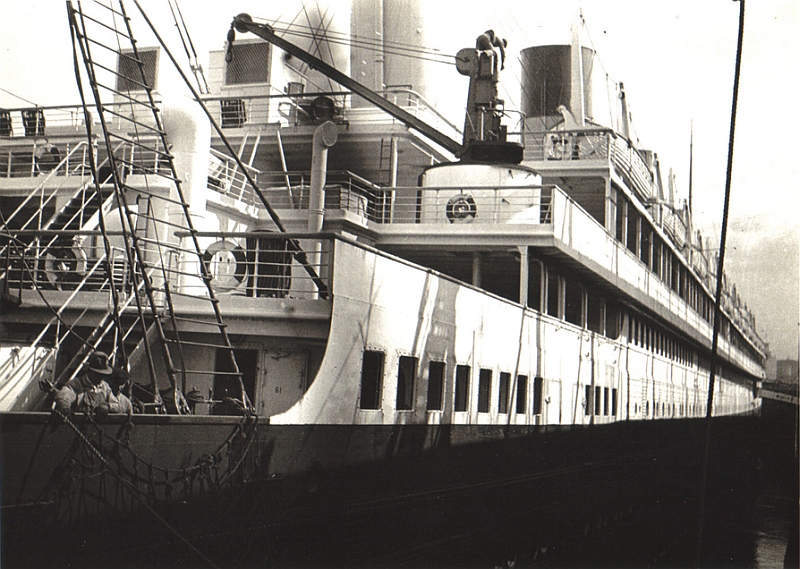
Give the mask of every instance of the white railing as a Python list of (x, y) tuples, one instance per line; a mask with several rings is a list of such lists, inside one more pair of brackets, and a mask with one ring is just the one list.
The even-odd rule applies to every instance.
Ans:
[[(352, 102), (353, 94), (345, 91), (312, 93), (261, 95), (247, 95), (229, 94), (225, 96), (204, 97), (204, 101), (217, 122), (223, 129), (278, 124), (289, 126), (311, 124), (327, 119), (350, 124), (385, 124), (399, 121), (374, 106), (354, 106)], [(447, 119), (420, 95), (412, 90), (403, 88), (378, 92), (381, 96), (455, 140), (461, 140), (461, 129)]]

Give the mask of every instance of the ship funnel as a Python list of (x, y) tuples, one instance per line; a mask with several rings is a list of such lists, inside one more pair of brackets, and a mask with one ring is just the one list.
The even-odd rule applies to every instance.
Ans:
[[(523, 49), (520, 54), (522, 68), (521, 99), (522, 110), (526, 115), (529, 127), (538, 130), (548, 130), (561, 121), (562, 116), (557, 109), (562, 105), (571, 111), (579, 124), (583, 124), (583, 118), (593, 116), (591, 91), (594, 51), (586, 47), (581, 47), (582, 74), (579, 69), (573, 70), (573, 60), (571, 45), (546, 45)], [(572, 103), (580, 93), (581, 87), (585, 117), (579, 117), (580, 109), (574, 109)], [(579, 77), (583, 79), (581, 86)]]

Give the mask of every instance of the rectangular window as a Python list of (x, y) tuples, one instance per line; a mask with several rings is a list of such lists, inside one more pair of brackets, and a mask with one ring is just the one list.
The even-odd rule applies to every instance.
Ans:
[(610, 388), (606, 387), (603, 390), (603, 414), (606, 416), (610, 415), (609, 414), (609, 389)]
[(556, 317), (560, 317), (559, 310), (560, 301), (559, 286), (559, 277), (555, 274), (548, 272), (547, 285), (547, 314)]
[(418, 361), (417, 357), (401, 356), (399, 359), (397, 385), (397, 410), (412, 410), (414, 407), (414, 388), (416, 377), (416, 372)]
[(225, 84), (230, 85), (263, 83), (269, 82), (269, 64), (270, 46), (267, 42), (237, 43), (231, 46), (232, 60), (226, 64)]
[(573, 324), (581, 326), (583, 323), (583, 289), (581, 285), (571, 280), (565, 280), (565, 310), (564, 319)]
[(478, 413), (488, 413), (490, 409), (490, 401), (492, 377), (492, 370), (486, 369), (480, 369), (479, 374), (478, 399)]
[(627, 211), (628, 205), (624, 197), (620, 196), (620, 202), (618, 206), (616, 220), (616, 238), (619, 242), (624, 244), (624, 240), (626, 235), (626, 231)]
[(458, 365), (456, 369), (455, 386), (454, 411), (458, 412), (462, 412), (467, 410), (469, 390), (470, 372), (470, 366), (462, 365)]
[(601, 334), (604, 332), (604, 312), (603, 308), (604, 303), (602, 299), (592, 294), (587, 294), (587, 320), (586, 325), (589, 330)]
[(427, 410), (443, 410), (443, 397), (445, 370), (445, 362), (429, 361), (428, 378)]
[(148, 88), (156, 89), (156, 74), (159, 49), (138, 49), (139, 58), (138, 62), (133, 51), (124, 49), (119, 55), (118, 59), (116, 89), (123, 93), (138, 91), (144, 91)]
[(611, 339), (618, 339), (620, 334), (620, 313), (618, 307), (610, 302), (605, 305), (605, 335)]
[(543, 379), (542, 377), (541, 377), (534, 377), (533, 390), (532, 413), (535, 415), (540, 415), (542, 412)]
[(612, 388), (612, 393), (611, 397), (612, 409), (611, 413), (613, 416), (617, 416), (618, 409), (617, 408), (617, 390), (616, 388)]
[(640, 258), (645, 265), (652, 269), (651, 246), (652, 236), (652, 232), (649, 226), (646, 225), (644, 221), (640, 222), (642, 226), (641, 235)]
[(508, 412), (510, 389), (510, 380), (511, 374), (506, 372), (500, 372), (499, 381), (498, 411), (501, 414), (507, 414)]
[(593, 406), (593, 393), (592, 389), (590, 385), (585, 385), (585, 403), (584, 412), (585, 416), (589, 416), (591, 414), (591, 410)]
[(516, 410), (517, 415), (526, 413), (527, 405), (527, 389), (528, 377), (525, 375), (517, 375), (517, 387)]
[(596, 386), (594, 396), (594, 415), (601, 415), (602, 393), (602, 389), (600, 386)]
[(360, 409), (379, 409), (381, 401), (381, 393), (385, 353), (377, 351), (365, 351), (363, 355), (361, 377)]
[(530, 262), (529, 267), (528, 294), (527, 306), (535, 310), (541, 311), (541, 298), (542, 278), (543, 268), (541, 263), (535, 260)]
[(639, 216), (633, 207), (629, 207), (628, 210), (627, 233), (627, 238), (626, 243), (629, 250), (634, 254), (638, 256), (639, 234)]

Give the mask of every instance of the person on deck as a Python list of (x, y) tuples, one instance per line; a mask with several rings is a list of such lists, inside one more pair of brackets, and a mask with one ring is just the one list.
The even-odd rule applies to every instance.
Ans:
[(55, 396), (56, 408), (59, 413), (66, 415), (71, 411), (84, 412), (97, 416), (101, 419), (110, 413), (132, 413), (132, 405), (127, 396), (120, 392), (115, 393), (106, 380), (111, 378), (113, 371), (108, 362), (108, 355), (100, 351), (95, 351), (90, 356), (87, 363), (87, 368), (84, 374), (69, 381)]

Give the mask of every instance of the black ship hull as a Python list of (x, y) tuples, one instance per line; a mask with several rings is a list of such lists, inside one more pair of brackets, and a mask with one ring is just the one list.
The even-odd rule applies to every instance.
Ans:
[(121, 423), (59, 425), (45, 414), (3, 415), (3, 566), (294, 566), (411, 565), (490, 566), (510, 562), (580, 565), (635, 564), (693, 564), (698, 543), (701, 559), (715, 565), (722, 559), (747, 557), (748, 544), (732, 537), (754, 498), (760, 440), (760, 420), (755, 417), (734, 417), (704, 420), (647, 421), (583, 427), (257, 425), (220, 418), (176, 421), (171, 417), (137, 417), (133, 427)]

